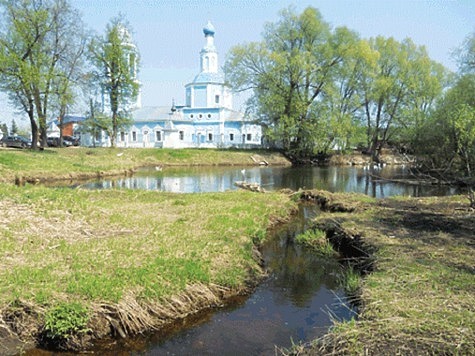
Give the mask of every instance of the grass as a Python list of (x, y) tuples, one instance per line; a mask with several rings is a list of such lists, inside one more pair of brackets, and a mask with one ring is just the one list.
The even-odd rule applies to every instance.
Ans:
[[(223, 296), (245, 290), (249, 281), (261, 275), (261, 267), (255, 256), (255, 243), (263, 238), (274, 217), (285, 218), (296, 205), (285, 196), (277, 193), (259, 194), (244, 191), (198, 194), (176, 194), (147, 191), (111, 190), (97, 191), (50, 188), (29, 185), (21, 187), (0, 183), (0, 294), (0, 309), (7, 316), (9, 305), (27, 305), (31, 308), (41, 310), (39, 322), (58, 305), (73, 305), (77, 303), (96, 314), (110, 314), (111, 307), (123, 318), (121, 327), (132, 332), (142, 331), (154, 323), (176, 317), (207, 305), (220, 304)], [(144, 314), (140, 321), (132, 325), (133, 316)], [(200, 305), (185, 308), (195, 300)], [(156, 321), (143, 321), (155, 315)]]
[(243, 285), (251, 270), (256, 273), (260, 268), (252, 257), (253, 238), (263, 235), (268, 226), (271, 215), (286, 215), (290, 206), (280, 194), (257, 195), (242, 191), (223, 194), (194, 194), (180, 195), (122, 190), (118, 191), (88, 191), (35, 187), (15, 188), (3, 185), (0, 189), (2, 216), (0, 252), (0, 303), (5, 304), (17, 299), (43, 301), (46, 294), (57, 299), (74, 297), (117, 303), (128, 290), (135, 289), (140, 296), (146, 298), (159, 298), (181, 292), (190, 283), (226, 283), (226, 287), (237, 288)]
[(326, 234), (323, 230), (317, 229), (309, 229), (304, 232), (296, 236), (296, 242), (309, 246), (314, 251), (318, 254), (324, 256), (334, 256), (338, 254), (333, 247), (328, 239), (327, 240)]
[(0, 182), (13, 182), (16, 177), (25, 177), (31, 179), (63, 179), (92, 176), (100, 174), (122, 174), (126, 171), (145, 166), (162, 165), (184, 165), (188, 166), (199, 165), (256, 165), (251, 156), (259, 160), (264, 159), (274, 165), (288, 165), (289, 163), (282, 155), (266, 151), (247, 151), (208, 149), (185, 149), (181, 150), (165, 149), (152, 149), (88, 148), (79, 147), (75, 148), (50, 148), (40, 151), (5, 149), (0, 149)]
[[(308, 354), (378, 354), (383, 350), (387, 354), (475, 354), (475, 274), (473, 262), (475, 258), (474, 239), (475, 219), (464, 196), (432, 198), (397, 198), (356, 204), (357, 208), (351, 212), (325, 213), (317, 217), (317, 226), (337, 224), (347, 233), (349, 240), (361, 235), (361, 248), (373, 252), (374, 270), (362, 278), (348, 279), (359, 294), (361, 309), (358, 319), (336, 324), (329, 334), (304, 352)], [(335, 205), (344, 196), (333, 195)]]

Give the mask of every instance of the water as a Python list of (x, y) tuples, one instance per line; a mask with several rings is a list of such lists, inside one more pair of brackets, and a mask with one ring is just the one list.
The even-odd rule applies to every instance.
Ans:
[(305, 230), (316, 212), (315, 206), (301, 204), (298, 216), (289, 223), (275, 229), (261, 251), (269, 274), (249, 297), (240, 297), (226, 307), (188, 319), (174, 326), (171, 330), (135, 339), (120, 340), (115, 344), (93, 350), (99, 354), (111, 355), (128, 353), (140, 355), (275, 355), (276, 348), (290, 348), (293, 342), (303, 342), (310, 341), (326, 333), (333, 319), (346, 320), (356, 315), (356, 310), (347, 299), (340, 285), (342, 278), (343, 268), (337, 259), (320, 257), (303, 246), (294, 243), (294, 237)]
[[(295, 342), (307, 342), (324, 334), (332, 324), (333, 319), (346, 320), (356, 315), (356, 311), (347, 300), (340, 284), (343, 269), (337, 259), (320, 257), (293, 242), (295, 235), (305, 230), (316, 209), (301, 205), (298, 217), (290, 223), (273, 232), (273, 237), (261, 248), (269, 275), (249, 297), (238, 298), (226, 307), (213, 311), (208, 311), (179, 322), (172, 327), (155, 334), (98, 345), (92, 352), (96, 354), (113, 355), (120, 354), (149, 355), (274, 355), (277, 349), (288, 348)], [(255, 167), (249, 168), (223, 167), (203, 168), (167, 168), (162, 171), (151, 169), (141, 169), (135, 176), (72, 184), (68, 186), (90, 189), (104, 189), (117, 188), (142, 189), (181, 193), (195, 193), (234, 190), (236, 181), (257, 182), (266, 190), (291, 189), (323, 189), (334, 192), (358, 192), (379, 198), (395, 195), (419, 196), (456, 194), (454, 188), (434, 186), (404, 184), (393, 181), (400, 178), (411, 178), (408, 171), (398, 167), (372, 171), (354, 167)]]
[(181, 193), (221, 192), (238, 189), (234, 183), (240, 181), (254, 182), (259, 184), (265, 189), (270, 191), (285, 188), (296, 190), (300, 188), (307, 189), (321, 189), (333, 192), (354, 192), (363, 193), (373, 197), (380, 198), (397, 195), (408, 196), (439, 196), (459, 193), (455, 188), (444, 186), (413, 184), (406, 184), (396, 180), (413, 178), (407, 169), (399, 167), (386, 167), (379, 170), (367, 170), (361, 167), (253, 167), (249, 168), (223, 167), (202, 167), (198, 168), (166, 168), (161, 171), (157, 171), (153, 168), (146, 168), (139, 170), (133, 177), (126, 177), (106, 179), (75, 184), (77, 186), (88, 189), (102, 189), (119, 188), (152, 190)]
[(274, 232), (273, 236), (263, 248), (263, 256), (270, 275), (260, 284), (252, 295), (240, 305), (216, 313), (204, 324), (194, 328), (184, 330), (169, 339), (158, 340), (147, 348), (146, 352), (152, 354), (185, 355), (215, 355), (222, 354), (245, 355), (274, 355), (276, 347), (290, 347), (293, 341), (309, 341), (324, 334), (331, 324), (331, 318), (348, 319), (356, 313), (347, 302), (343, 291), (339, 285), (342, 269), (337, 260), (320, 257), (299, 245), (293, 244), (294, 235), (304, 230), (307, 222), (303, 217), (313, 213), (307, 208), (301, 207), (300, 218)]

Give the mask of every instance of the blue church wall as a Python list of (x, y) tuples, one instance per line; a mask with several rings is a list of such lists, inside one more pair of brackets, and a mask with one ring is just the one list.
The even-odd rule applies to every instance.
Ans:
[[(253, 123), (250, 119), (240, 112), (233, 110), (231, 89), (225, 82), (224, 74), (218, 64), (218, 55), (214, 42), (215, 29), (209, 22), (203, 30), (205, 37), (205, 45), (200, 53), (200, 71), (193, 81), (185, 86), (185, 105), (175, 105), (174, 100), (171, 108), (163, 106), (136, 107), (132, 112), (133, 123), (130, 127), (119, 132), (116, 142), (119, 147), (164, 147), (168, 148), (207, 147), (211, 148), (226, 147), (252, 148), (261, 146), (262, 127)], [(110, 140), (103, 137), (101, 144), (105, 146), (110, 145)]]

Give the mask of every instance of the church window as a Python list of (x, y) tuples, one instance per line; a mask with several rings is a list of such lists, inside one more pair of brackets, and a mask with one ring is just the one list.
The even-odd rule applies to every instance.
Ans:
[(134, 131), (132, 133), (132, 141), (135, 141), (133, 142), (137, 141), (137, 133), (138, 132)]
[(208, 141), (212, 141), (213, 139), (213, 134), (212, 133), (208, 133)]
[(193, 118), (195, 116), (192, 114), (190, 114), (190, 118)]
[(252, 137), (252, 134), (247, 134), (247, 141), (251, 141)]
[(218, 104), (219, 104), (220, 100), (220, 96), (219, 95), (215, 95), (215, 103)]
[(184, 140), (184, 131), (179, 131), (179, 138), (180, 140)]
[(199, 114), (199, 118), (201, 119), (202, 118), (202, 114)]
[(161, 136), (161, 131), (156, 131), (156, 141), (162, 141)]
[(211, 114), (208, 114), (207, 117), (210, 118), (211, 118)]
[(230, 141), (234, 141), (234, 134), (232, 133), (230, 133)]

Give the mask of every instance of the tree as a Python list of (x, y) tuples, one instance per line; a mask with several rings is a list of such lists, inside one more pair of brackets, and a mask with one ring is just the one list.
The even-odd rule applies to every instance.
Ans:
[(326, 147), (330, 144), (317, 144), (319, 140), (331, 140), (322, 129), (323, 125), (318, 115), (318, 105), (327, 87), (333, 83), (338, 66), (344, 59), (349, 48), (345, 41), (352, 40), (351, 34), (342, 35), (345, 30), (333, 34), (328, 24), (322, 20), (321, 15), (316, 8), (309, 7), (300, 15), (295, 14), (292, 8), (282, 11), (280, 21), (265, 26), (264, 41), (234, 47), (231, 51), (225, 67), (228, 80), (237, 91), (253, 90), (253, 97), (248, 103), (248, 108), (267, 129), (266, 134), (268, 138), (280, 143), (286, 153), (299, 157), (312, 156), (319, 147)]
[(57, 96), (57, 102), (62, 101), (60, 92), (54, 91), (57, 86), (59, 79), (68, 77), (70, 59), (71, 49), (77, 47), (78, 43), (77, 39), (82, 35), (82, 26), (79, 15), (69, 4), (66, 0), (1, 0), (0, 4), (4, 13), (4, 25), (0, 34), (0, 77), (1, 89), (5, 91), (14, 105), (26, 112), (29, 118), (32, 132), (32, 147), (36, 148), (39, 135), (42, 146), (46, 145), (46, 120), (52, 113), (51, 103)]
[(0, 131), (2, 132), (3, 136), (8, 136), (8, 128), (6, 124), (4, 123), (2, 124), (0, 124)]
[(416, 125), (420, 125), (421, 114), (430, 107), (433, 102), (442, 92), (442, 87), (440, 83), (440, 76), (437, 71), (435, 63), (430, 60), (424, 48), (415, 46), (409, 38), (400, 43), (391, 38), (378, 37), (370, 40), (371, 47), (380, 54), (373, 71), (366, 71), (361, 87), (363, 102), (363, 106), (360, 114), (362, 119), (366, 122), (367, 130), (367, 140), (369, 151), (372, 155), (373, 160), (378, 161), (381, 147), (404, 130)]
[(118, 17), (111, 20), (107, 26), (105, 36), (93, 38), (89, 46), (92, 63), (95, 69), (94, 74), (95, 78), (107, 100), (110, 112), (110, 122), (106, 124), (106, 130), (111, 140), (111, 146), (114, 147), (120, 129), (127, 126), (130, 122), (128, 112), (138, 95), (139, 89), (139, 85), (137, 79), (138, 64), (139, 62), (138, 51), (131, 38), (129, 27), (123, 18)]
[(467, 36), (467, 37), (461, 47), (457, 50), (455, 52), (459, 65), (460, 71), (462, 73), (475, 73), (475, 32)]
[(11, 128), (11, 130), (10, 131), (12, 135), (14, 135), (18, 134), (18, 127), (14, 119), (12, 119)]
[(376, 65), (379, 53), (371, 48), (369, 44), (366, 40), (361, 40), (358, 35), (344, 28), (340, 28), (335, 30), (335, 36), (339, 38), (338, 42), (344, 43), (347, 48), (343, 53), (344, 58), (337, 66), (333, 83), (328, 84), (326, 88), (322, 99), (315, 106), (316, 116), (320, 118), (319, 124), (327, 133), (328, 141), (320, 140), (319, 142), (324, 143), (325, 147), (319, 147), (319, 151), (326, 151), (332, 147), (338, 147), (341, 151), (362, 143), (362, 137), (360, 133), (362, 127), (357, 117), (357, 112), (361, 108), (362, 104), (361, 88), (363, 79), (367, 73), (372, 71)]
[(468, 187), (470, 203), (475, 208), (475, 196), (473, 190), (475, 183), (474, 178), (475, 156), (475, 98), (473, 94), (475, 90), (475, 74), (466, 74), (459, 78), (452, 88), (447, 91), (442, 99), (438, 102), (437, 107), (426, 124), (421, 129), (420, 137), (422, 143), (416, 153), (426, 159), (422, 162), (425, 169), (430, 174), (441, 180), (457, 182)]

